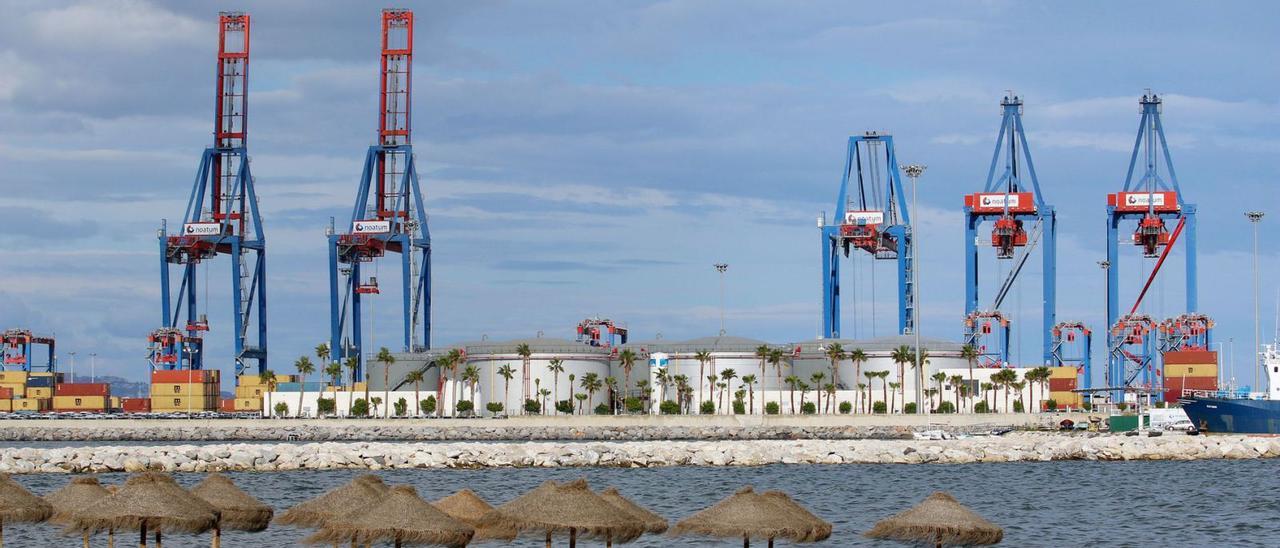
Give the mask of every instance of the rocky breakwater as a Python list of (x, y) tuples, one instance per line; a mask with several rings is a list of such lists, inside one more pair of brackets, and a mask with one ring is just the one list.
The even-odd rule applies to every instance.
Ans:
[(544, 442), (506, 443), (387, 443), (381, 442), (70, 447), (53, 449), (15, 448), (0, 450), (0, 473), (61, 473), (163, 471), (200, 472), (219, 470), (246, 471), (278, 471), (334, 469), (529, 467), (613, 466), (620, 467), (691, 466), (751, 466), (773, 464), (929, 463), (944, 464), (1068, 460), (1148, 460), (1249, 459), (1280, 457), (1280, 439), (1233, 436), (1167, 436), (1154, 438), (1113, 435), (1083, 436), (1023, 433), (1004, 436), (948, 440), (770, 440), (558, 443)]

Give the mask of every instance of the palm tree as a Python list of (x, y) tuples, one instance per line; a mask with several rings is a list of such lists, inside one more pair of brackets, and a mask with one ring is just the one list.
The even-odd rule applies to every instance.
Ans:
[(1011, 388), (1016, 391), (1017, 395), (1016, 403), (1020, 403), (1025, 413), (1027, 409), (1025, 405), (1023, 391), (1027, 384), (1027, 380), (1023, 380), (1010, 383)]
[[(896, 398), (898, 394), (899, 389), (902, 387), (902, 383), (890, 382), (888, 384), (890, 391), (891, 398), (890, 403), (890, 409), (896, 409)], [(904, 396), (904, 412), (905, 410), (905, 394)], [(883, 374), (888, 372), (882, 372)], [(886, 377), (888, 375), (882, 375)]]
[(604, 379), (604, 386), (609, 390), (609, 406), (611, 410), (615, 409), (618, 401), (618, 396), (619, 392), (616, 378), (612, 376), (606, 376)]
[(865, 394), (867, 390), (868, 386), (866, 383), (858, 383), (857, 386), (858, 391), (858, 395), (857, 408), (865, 408)]
[(757, 381), (757, 377), (753, 374), (743, 375), (740, 382), (748, 388), (748, 395), (749, 399), (748, 404), (748, 410), (754, 410), (754, 385)]
[[(757, 347), (755, 351), (755, 357), (759, 359), (760, 368), (758, 377), (762, 383), (765, 376), (765, 366), (766, 362), (771, 356), (771, 350), (769, 346), (765, 344), (762, 344)], [(761, 415), (765, 414), (763, 397), (764, 399), (763, 388), (762, 389), (762, 402)]]
[(691, 390), (688, 383), (688, 375), (678, 374), (672, 377), (672, 380), (676, 387), (676, 392), (677, 402), (680, 408), (686, 412), (688, 394)]
[(337, 362), (329, 362), (324, 369), (324, 373), (332, 379), (331, 389), (334, 403), (335, 403), (333, 414), (337, 415), (336, 400), (336, 394), (340, 378), (342, 374), (342, 366)]
[(553, 402), (553, 405), (558, 402), (559, 395), (558, 388), (558, 375), (563, 372), (564, 368), (562, 360), (558, 358), (554, 358), (548, 361), (548, 368), (553, 374), (553, 399), (558, 401)]
[(707, 376), (710, 392), (710, 401), (715, 401), (716, 397), (716, 390), (717, 384), (716, 384), (719, 379), (718, 375), (712, 374)]
[[(359, 367), (359, 359), (355, 356), (349, 356), (344, 361), (344, 365), (351, 375), (351, 390), (352, 392), (355, 388), (357, 370)], [(350, 416), (354, 398), (354, 394), (351, 394), (348, 398), (348, 416)]]
[(796, 387), (800, 390), (801, 402), (801, 410), (803, 410), (805, 402), (807, 391), (810, 387), (809, 385), (801, 380), (797, 377), (797, 381)]
[(308, 356), (301, 356), (295, 362), (294, 366), (300, 377), (299, 388), (299, 400), (298, 407), (295, 411), (295, 417), (300, 417), (305, 390), (306, 376), (315, 371), (315, 366), (310, 360)]
[(389, 369), (390, 365), (394, 364), (396, 360), (387, 347), (381, 347), (375, 359), (379, 362), (383, 364), (384, 372), (384, 401), (388, 403), (384, 410), (384, 417), (389, 416), (391, 406), (390, 403)]
[(955, 390), (955, 404), (956, 408), (955, 412), (959, 413), (961, 409), (961, 397), (962, 391), (966, 385), (964, 377), (957, 375), (951, 375), (948, 380), (949, 385)]
[(259, 382), (267, 387), (266, 394), (266, 401), (265, 406), (269, 416), (275, 414), (270, 401), (270, 395), (274, 390), (277, 382), (275, 374), (273, 370), (268, 369), (259, 373)]
[(1009, 396), (1009, 389), (1012, 384), (1017, 381), (1018, 375), (1014, 370), (1006, 368), (999, 371), (991, 376), (991, 380), (995, 383), (996, 387), (1004, 390), (1004, 404), (1003, 408), (1005, 412), (1009, 412), (1008, 398)]
[[(788, 375), (784, 381), (788, 387), (790, 395), (790, 413), (795, 415), (795, 391), (801, 381), (799, 377), (795, 375)], [(803, 393), (802, 395), (802, 401), (803, 399)]]
[(425, 380), (425, 372), (419, 368), (415, 370), (411, 371), (405, 376), (405, 381), (413, 383), (415, 396), (413, 404), (413, 412), (414, 416), (418, 416), (420, 412), (420, 383)]
[[(891, 352), (891, 358), (898, 366), (898, 386), (904, 385), (905, 365), (909, 362), (914, 362), (914, 354), (911, 348), (906, 345), (901, 345)], [(903, 395), (905, 403), (905, 392)], [(897, 386), (893, 388), (897, 391)]]
[[(867, 361), (868, 357), (864, 350), (860, 348), (856, 348), (848, 353), (848, 359), (854, 364), (855, 370), (855, 383), (862, 377), (861, 365)], [(859, 391), (863, 390), (860, 386)]]
[(704, 398), (702, 388), (702, 381), (704, 377), (704, 371), (705, 367), (712, 359), (711, 353), (706, 350), (700, 350), (695, 353), (695, 359), (700, 363), (699, 377), (698, 398), (700, 406)]
[(847, 357), (847, 355), (843, 347), (840, 343), (831, 343), (827, 348), (825, 353), (831, 364), (831, 378), (833, 383), (839, 384), (839, 379), (838, 372), (839, 362)]
[[(923, 368), (930, 363), (929, 353), (927, 349), (922, 349), (918, 359), (914, 352), (911, 355), (910, 363), (913, 373), (913, 381), (917, 379), (923, 380)], [(922, 404), (917, 398), (917, 413), (923, 413)], [(906, 396), (904, 391), (904, 406), (905, 408)]]
[(548, 389), (543, 388), (539, 390), (540, 402), (541, 402), (540, 406), (542, 413), (546, 413), (547, 405), (547, 398), (552, 392)]
[(869, 414), (872, 413), (873, 409), (874, 398), (872, 394), (874, 389), (874, 379), (879, 378), (879, 373), (875, 371), (866, 371), (862, 373), (867, 379), (868, 394), (866, 394), (866, 405), (863, 411)]
[(737, 378), (737, 372), (732, 368), (727, 368), (721, 371), (720, 376), (726, 384), (722, 385), (721, 396), (721, 405), (723, 405), (723, 399), (724, 395), (727, 391), (727, 388), (734, 379)]
[[(458, 381), (457, 372), (459, 367), (464, 361), (464, 356), (460, 350), (455, 348), (449, 350), (443, 360), (442, 367), (449, 369), (452, 385), (452, 397), (451, 399), (454, 404), (454, 409), (450, 411), (451, 416), (456, 416), (456, 403), (458, 400)], [(440, 385), (441, 395), (438, 399), (437, 409), (442, 413), (445, 406), (443, 398), (443, 376), (442, 374)]]
[(623, 399), (625, 405), (626, 392), (630, 390), (631, 386), (631, 374), (636, 361), (638, 360), (638, 356), (632, 349), (624, 349), (619, 353), (618, 358), (624, 372)]
[(463, 371), (462, 378), (463, 382), (469, 385), (470, 393), (470, 400), (473, 405), (473, 412), (477, 408), (475, 405), (477, 386), (480, 379), (480, 374), (478, 368), (473, 365), (467, 365)]
[(937, 386), (937, 393), (939, 397), (938, 405), (934, 405), (931, 398), (930, 406), (935, 409), (941, 404), (942, 398), (943, 385), (947, 380), (947, 375), (942, 372), (937, 372), (930, 378), (934, 380)]
[(660, 368), (655, 374), (655, 378), (659, 384), (661, 392), (660, 397), (661, 401), (666, 401), (667, 397), (667, 386), (671, 381), (671, 374), (664, 368)]
[(974, 345), (970, 344), (966, 344), (961, 350), (960, 357), (966, 361), (968, 365), (968, 377), (969, 385), (975, 385), (973, 372), (976, 360), (980, 357), (980, 353)]
[(526, 343), (520, 343), (517, 347), (516, 352), (522, 360), (522, 396), (521, 401), (529, 399), (530, 358), (532, 354), (530, 346)]
[(768, 363), (775, 368), (776, 384), (776, 388), (779, 392), (778, 397), (778, 403), (779, 411), (781, 410), (782, 398), (781, 392), (783, 384), (781, 373), (785, 356), (784, 352), (780, 349), (774, 348), (769, 351)]
[(814, 383), (816, 403), (817, 410), (820, 414), (822, 407), (822, 387), (825, 376), (825, 372), (815, 372), (811, 375), (811, 379)]
[(509, 416), (510, 410), (505, 408), (509, 406), (509, 384), (515, 373), (514, 369), (509, 364), (505, 364), (498, 368), (496, 373), (504, 379), (504, 396), (503, 401), (504, 409)]
[(592, 403), (594, 403), (594, 392), (600, 388), (601, 384), (598, 374), (593, 372), (588, 372), (579, 380), (580, 387), (587, 391), (588, 407), (589, 412)]
[[(1040, 366), (1028, 371), (1025, 376), (1028, 382), (1030, 382), (1033, 390), (1036, 385), (1039, 385), (1041, 389), (1041, 399), (1043, 399), (1045, 389), (1044, 384), (1047, 383), (1051, 375), (1050, 369), (1045, 366)], [(1032, 392), (1031, 397), (1033, 404), (1038, 401)]]
[(985, 382), (980, 384), (980, 388), (982, 392), (982, 395), (987, 412), (991, 412), (991, 406), (989, 398), (989, 393), (995, 388), (995, 384), (991, 382)]
[(824, 387), (827, 397), (826, 401), (827, 411), (828, 414), (834, 414), (836, 405), (835, 399), (836, 393), (836, 385), (833, 383), (827, 383)]
[[(571, 406), (573, 401), (576, 397), (574, 385), (575, 375), (571, 373), (568, 377), (568, 384), (570, 389), (570, 393), (569, 398), (567, 398)], [(572, 407), (570, 407), (572, 415)]]
[[(317, 358), (317, 365), (318, 365), (324, 368), (323, 373), (328, 374), (328, 366), (331, 355), (331, 349), (327, 343), (322, 342), (314, 348), (314, 352)], [(317, 417), (320, 417), (319, 407), (319, 403), (317, 400)], [(335, 413), (336, 411), (336, 391), (335, 393)], [(318, 400), (322, 397), (322, 393), (318, 395)]]

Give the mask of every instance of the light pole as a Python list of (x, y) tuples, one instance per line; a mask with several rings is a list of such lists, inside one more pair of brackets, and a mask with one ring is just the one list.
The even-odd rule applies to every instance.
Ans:
[(91, 361), (91, 383), (96, 381), (96, 353), (90, 353)]
[(926, 169), (927, 165), (919, 164), (908, 164), (902, 168), (904, 172), (911, 181), (912, 191), (911, 217), (910, 221), (911, 237), (912, 303), (912, 329), (915, 339), (915, 365), (916, 369), (915, 390), (917, 413), (921, 414), (926, 411), (923, 407), (924, 374), (922, 359), (923, 351), (921, 347), (921, 320), (919, 274), (921, 264), (919, 260), (919, 250), (921, 242), (916, 229), (918, 221), (917, 210), (917, 193), (918, 179)]
[(75, 381), (75, 359), (77, 352), (73, 351), (69, 353), (70, 359), (70, 374), (71, 378), (69, 382), (74, 383)]
[(723, 336), (726, 334), (725, 323), (725, 294), (724, 275), (729, 265), (726, 263), (715, 263), (714, 266), (717, 271), (720, 275), (720, 300), (721, 324), (720, 335)]
[(1252, 354), (1255, 360), (1256, 384), (1261, 387), (1265, 377), (1261, 358), (1260, 331), (1260, 310), (1259, 306), (1260, 296), (1259, 250), (1258, 242), (1259, 238), (1258, 227), (1265, 213), (1261, 211), (1248, 211), (1246, 216), (1253, 226), (1253, 258), (1254, 290), (1255, 342)]
[[(1111, 342), (1110, 333), (1111, 326), (1105, 326), (1108, 334), (1106, 342), (1107, 346), (1104, 355), (1105, 362), (1104, 381), (1108, 387), (1112, 387), (1112, 376), (1110, 364), (1110, 354), (1111, 350), (1110, 346)], [(1110, 296), (1111, 287), (1109, 273), (1109, 269), (1112, 263), (1106, 259), (1097, 261), (1097, 265), (1103, 270), (1106, 288), (1105, 287), (1106, 295)], [(1113, 390), (1112, 397), (1115, 393)]]

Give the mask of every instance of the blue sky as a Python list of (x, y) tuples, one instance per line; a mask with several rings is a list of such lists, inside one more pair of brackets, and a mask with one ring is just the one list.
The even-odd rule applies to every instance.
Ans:
[[(901, 159), (930, 165), (920, 185), (925, 335), (959, 338), (963, 296), (961, 199), (983, 183), (1006, 88), (1026, 98), (1024, 121), (1045, 196), (1059, 210), (1059, 316), (1103, 328), (1104, 195), (1121, 187), (1144, 88), (1165, 97), (1164, 120), (1183, 189), (1200, 210), (1201, 308), (1218, 319), (1218, 340), (1234, 339), (1237, 376), (1246, 377), (1252, 326), (1248, 209), (1264, 209), (1264, 333), (1273, 332), (1280, 212), (1272, 159), (1280, 152), (1276, 22), (1280, 7), (1273, 3), (1131, 2), (478, 2), (399, 2), (417, 13), (414, 138), (435, 243), (435, 343), (532, 335), (567, 336), (581, 317), (603, 314), (627, 323), (637, 337), (691, 338), (718, 331), (718, 285), (712, 262), (727, 261), (728, 332), (780, 342), (814, 337), (821, 317), (816, 214), (834, 206), (846, 137), (869, 129), (893, 132)], [(99, 370), (136, 378), (145, 375), (145, 335), (160, 319), (155, 231), (161, 218), (179, 218), (203, 147), (209, 144), (216, 10), (244, 9), (254, 16), (249, 143), (269, 242), (271, 360), (279, 372), (327, 335), (325, 224), (348, 214), (365, 148), (375, 137), (378, 8), (349, 2), (160, 3), (131, 0), (76, 2), (5, 0), (0, 28), (0, 228), (1, 324), (57, 333), (61, 352), (100, 353)], [(888, 334), (893, 315), (889, 265), (875, 267), (880, 288), (872, 306), (871, 266), (858, 261), (860, 303), (845, 302), (847, 325), (857, 312), (860, 336)], [(1039, 357), (1038, 262), (1033, 260), (1005, 308), (1015, 319), (1015, 356), (1032, 363)], [(209, 363), (229, 367), (226, 261), (211, 268)], [(1154, 286), (1146, 311), (1161, 317), (1181, 311), (1180, 271), (1176, 269)], [(1145, 268), (1135, 249), (1125, 247), (1125, 290), (1131, 300)], [(395, 295), (374, 305), (379, 328), (395, 325)], [(982, 280), (985, 295), (997, 284), (998, 267), (987, 255)], [(374, 344), (392, 343), (394, 332), (382, 331)]]

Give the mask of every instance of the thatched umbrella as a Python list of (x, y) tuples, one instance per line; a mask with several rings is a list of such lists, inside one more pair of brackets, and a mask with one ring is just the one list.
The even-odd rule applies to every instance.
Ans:
[(865, 536), (875, 538), (937, 545), (986, 545), (1000, 543), (1003, 537), (1002, 529), (961, 504), (949, 494), (942, 492), (935, 492), (918, 505), (877, 523)]
[(432, 505), (454, 518), (475, 528), (475, 535), (472, 540), (491, 539), (514, 540), (518, 533), (513, 529), (498, 529), (491, 527), (482, 527), (478, 525), (481, 519), (495, 508), (471, 490), (465, 488), (453, 494), (433, 502)]
[(274, 520), (276, 524), (312, 528), (322, 527), (329, 521), (355, 511), (359, 511), (378, 502), (389, 489), (377, 475), (366, 474), (360, 476), (349, 482), (318, 497), (298, 504), (288, 509)]
[(213, 472), (191, 490), (193, 494), (219, 511), (219, 519), (213, 530), (212, 548), (219, 548), (222, 528), (252, 532), (258, 532), (266, 529), (273, 515), (273, 509), (237, 487), (230, 479), (219, 473)]
[(775, 538), (783, 538), (798, 542), (810, 541), (814, 535), (815, 522), (779, 504), (776, 497), (767, 497), (748, 486), (740, 489), (732, 495), (701, 511), (677, 523), (671, 531), (676, 535), (693, 534), (725, 538), (742, 538), (744, 547), (749, 546), (751, 538), (766, 539), (771, 547)]
[(520, 532), (541, 532), (545, 534), (546, 544), (550, 548), (552, 535), (558, 533), (569, 533), (569, 547), (575, 547), (578, 535), (605, 539), (608, 546), (614, 541), (629, 542), (644, 533), (644, 523), (621, 511), (590, 490), (584, 478), (559, 485), (549, 481), (521, 496), (496, 508), (479, 521), (481, 527), (510, 528)]
[(375, 504), (355, 514), (329, 522), (318, 532), (304, 541), (310, 543), (333, 543), (350, 541), (370, 544), (381, 541), (390, 541), (398, 548), (404, 545), (426, 545), (465, 546), (474, 536), (474, 528), (453, 518), (420, 498), (413, 486), (399, 485), (394, 487)]
[(833, 529), (833, 525), (817, 516), (799, 504), (784, 492), (774, 490), (761, 493), (762, 496), (780, 507), (784, 511), (791, 512), (812, 525), (803, 541), (812, 542), (824, 540), (830, 537)]
[(32, 522), (39, 522), (47, 520), (54, 513), (51, 505), (43, 499), (29, 492), (19, 484), (10, 478), (8, 474), (0, 474), (0, 546), (3, 546), (3, 523)]
[(148, 529), (155, 532), (157, 547), (162, 546), (162, 532), (203, 533), (215, 525), (218, 515), (214, 508), (182, 488), (168, 475), (156, 472), (147, 472), (130, 477), (116, 492), (99, 503), (85, 508), (71, 519), (72, 529), (90, 533), (100, 531), (137, 528), (140, 532), (140, 546), (146, 547)]
[(646, 533), (660, 534), (666, 532), (668, 528), (668, 523), (666, 519), (652, 511), (637, 504), (624, 496), (613, 486), (599, 493), (601, 497), (620, 510), (624, 511), (644, 524)]
[[(52, 523), (71, 524), (74, 518), (83, 509), (100, 502), (112, 494), (100, 484), (96, 476), (76, 477), (64, 487), (54, 492), (44, 496), (44, 500), (50, 504), (54, 512), (50, 519)], [(89, 544), (89, 532), (82, 532), (82, 543), (87, 548)], [(113, 539), (109, 539), (109, 544), (114, 545)]]

